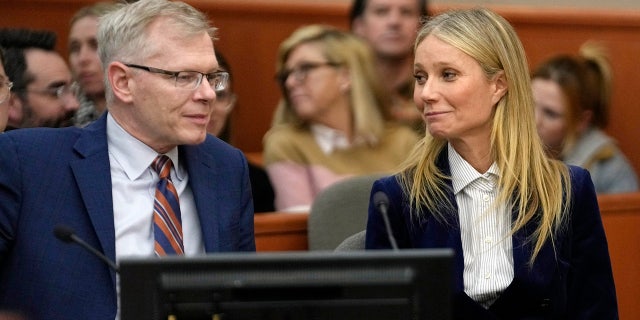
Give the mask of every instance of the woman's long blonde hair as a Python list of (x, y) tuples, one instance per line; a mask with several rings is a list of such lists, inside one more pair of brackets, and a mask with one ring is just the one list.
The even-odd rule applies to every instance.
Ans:
[[(532, 220), (539, 224), (529, 240), (535, 245), (529, 262), (533, 262), (547, 240), (553, 241), (555, 232), (562, 226), (564, 213), (568, 207), (571, 187), (568, 169), (563, 163), (547, 158), (536, 130), (534, 116), (534, 108), (526, 57), (523, 47), (514, 30), (504, 18), (487, 9), (477, 8), (466, 10), (458, 10), (445, 13), (426, 21), (418, 33), (415, 49), (428, 35), (432, 35), (467, 54), (479, 63), (489, 79), (499, 72), (504, 72), (509, 90), (497, 104), (493, 120), (491, 138), (491, 154), (499, 169), (499, 193), (497, 201), (513, 205), (518, 213), (512, 225), (512, 232), (516, 232)], [(413, 213), (417, 219), (424, 218), (424, 208), (433, 213), (438, 220), (445, 221), (449, 219), (437, 208), (451, 207), (447, 196), (448, 178), (436, 165), (440, 153), (444, 151), (448, 141), (426, 134), (413, 151), (399, 175), (400, 182), (409, 198)]]

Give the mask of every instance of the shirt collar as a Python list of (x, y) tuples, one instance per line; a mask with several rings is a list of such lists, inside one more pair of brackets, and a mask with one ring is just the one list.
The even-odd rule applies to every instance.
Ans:
[(495, 160), (489, 168), (486, 173), (482, 174), (480, 173), (474, 168), (464, 159), (460, 156), (450, 144), (448, 144), (448, 156), (451, 172), (452, 182), (454, 194), (456, 194), (462, 190), (472, 182), (479, 178), (483, 178), (491, 180), (497, 179), (499, 176), (499, 171)]
[[(121, 167), (129, 179), (133, 181), (139, 178), (146, 170), (150, 169), (150, 165), (158, 155), (158, 153), (123, 129), (115, 120), (109, 112), (107, 115), (107, 129), (108, 149), (110, 154)], [(181, 180), (185, 177), (186, 173), (179, 163), (178, 148), (176, 147), (165, 154), (172, 160), (176, 177)]]
[(348, 140), (344, 133), (338, 130), (319, 124), (312, 124), (310, 127), (312, 133), (315, 139), (322, 151), (326, 154), (331, 154), (334, 150), (339, 149), (348, 149), (351, 145)]

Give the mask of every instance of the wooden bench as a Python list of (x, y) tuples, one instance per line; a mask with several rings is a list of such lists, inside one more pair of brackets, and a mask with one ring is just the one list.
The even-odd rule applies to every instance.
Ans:
[(256, 247), (257, 251), (303, 251), (308, 249), (307, 238), (307, 225), (308, 213), (267, 212), (269, 213), (256, 213), (254, 218)]

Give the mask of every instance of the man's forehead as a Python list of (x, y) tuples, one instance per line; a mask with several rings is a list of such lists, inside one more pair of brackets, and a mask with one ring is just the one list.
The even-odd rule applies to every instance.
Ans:
[(387, 7), (396, 6), (405, 8), (411, 8), (419, 11), (419, 0), (367, 0), (367, 8), (372, 9), (383, 7)]
[(40, 82), (46, 84), (56, 82), (68, 82), (71, 75), (70, 71), (63, 58), (56, 51), (47, 51), (39, 49), (30, 49), (25, 55), (27, 62), (27, 70), (34, 78), (34, 82)]

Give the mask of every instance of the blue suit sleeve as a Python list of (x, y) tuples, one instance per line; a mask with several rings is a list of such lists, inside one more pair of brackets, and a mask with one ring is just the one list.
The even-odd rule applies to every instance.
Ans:
[(241, 234), (239, 248), (240, 251), (255, 251), (256, 249), (255, 245), (254, 222), (254, 210), (251, 186), (249, 176), (249, 172), (247, 160), (239, 150), (242, 161), (244, 170), (242, 175), (243, 187), (244, 192), (241, 193), (242, 208), (242, 212), (240, 217), (241, 221), (240, 225), (241, 227)]
[(16, 150), (15, 142), (6, 135), (0, 135), (0, 165), (0, 265), (4, 262), (6, 256), (12, 245), (19, 212), (19, 205), (21, 201), (21, 195), (20, 191), (21, 187), (20, 174), (20, 162)]

